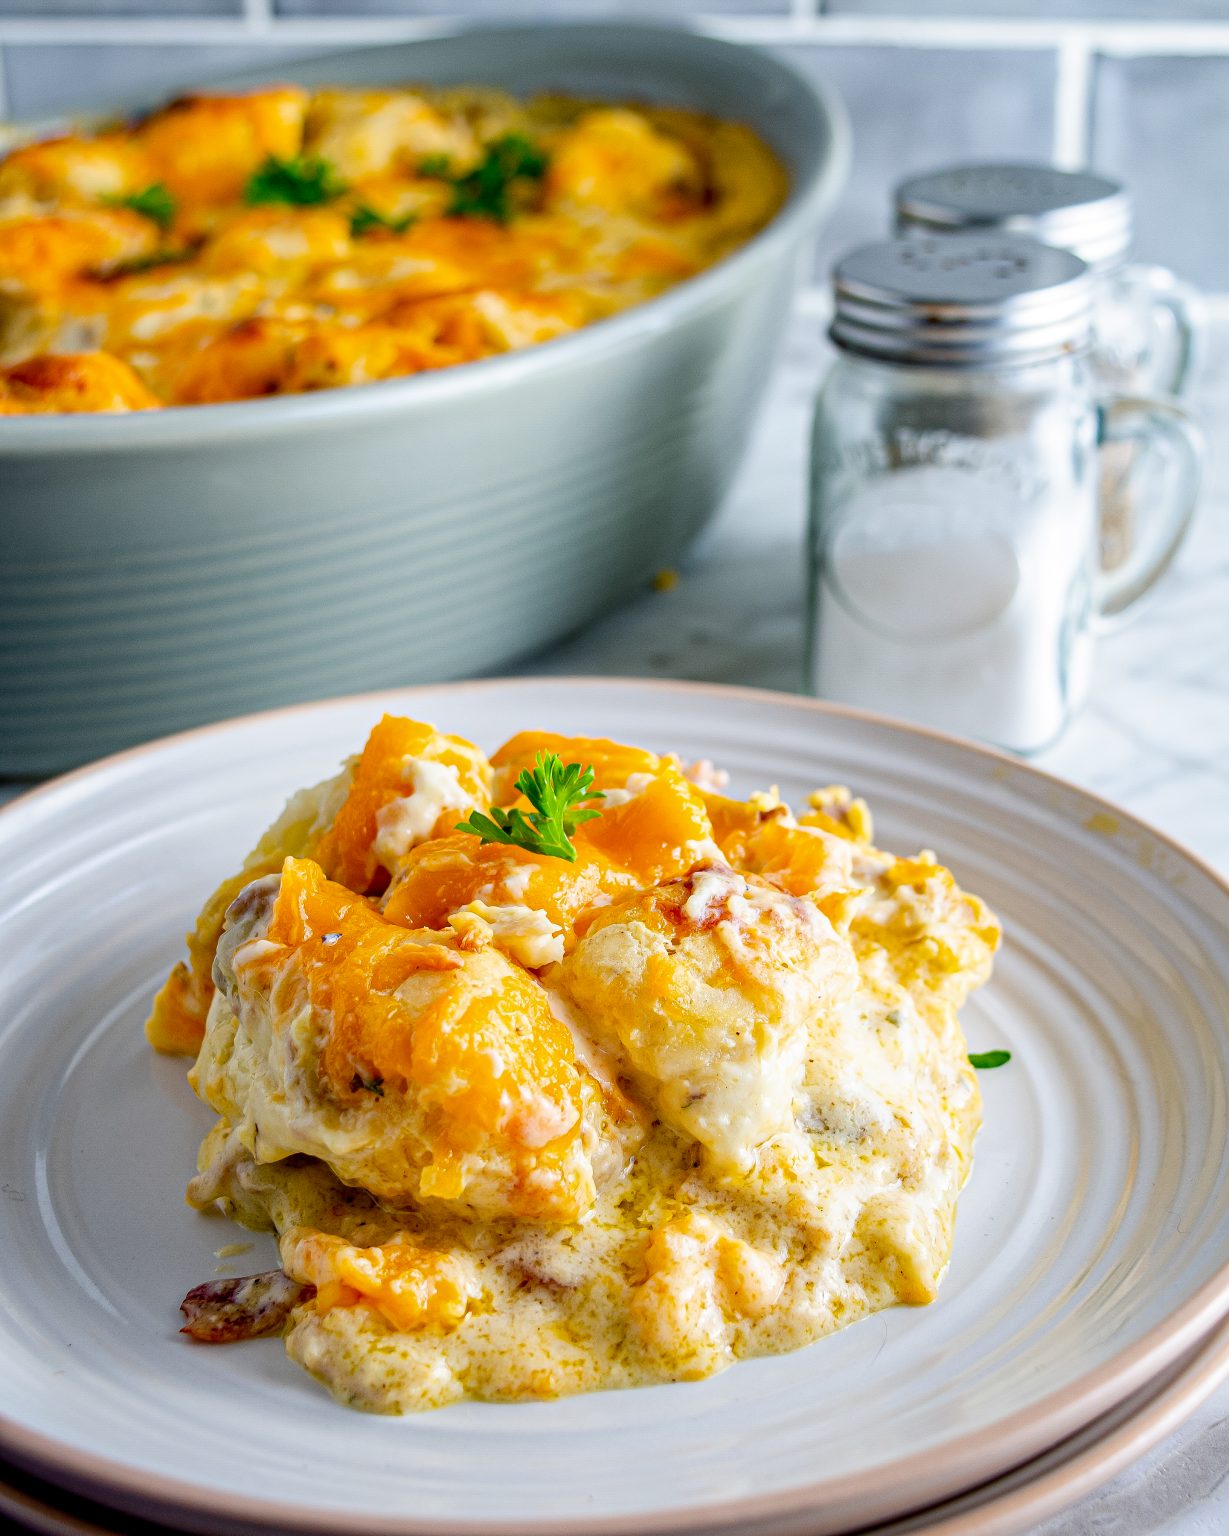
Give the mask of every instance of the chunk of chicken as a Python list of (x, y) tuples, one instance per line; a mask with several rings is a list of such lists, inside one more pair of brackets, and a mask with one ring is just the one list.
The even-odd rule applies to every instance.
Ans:
[(817, 1019), (846, 999), (858, 983), (852, 949), (810, 898), (796, 898), (757, 878), (712, 865), (619, 900), (598, 911), (563, 967), (562, 984), (608, 1048), (620, 1049), (663, 1119), (707, 1148), (718, 1165), (733, 1172), (749, 1170), (762, 1143), (793, 1128), (794, 1097), (802, 1083), (810, 1033)]
[(308, 100), (305, 89), (289, 84), (266, 87), (242, 94), (187, 94), (146, 118), (133, 137), (154, 171), (154, 177), (186, 202), (219, 203), (240, 198), (249, 179), (268, 157), (291, 158), (300, 153)]
[(280, 876), (266, 876), (242, 892), (230, 909), (213, 971), (218, 988), (200, 1057), (189, 1078), (199, 1094), (230, 1122), (255, 1160), (270, 1163), (299, 1152), (320, 1158), (340, 1177), (396, 1205), (432, 1198), (485, 1215), (573, 1222), (595, 1198), (592, 1165), (584, 1144), (583, 1117), (588, 1089), (576, 1065), (571, 1034), (551, 1011), (541, 985), (493, 946), (467, 952), (446, 935), (388, 924), (366, 901), (325, 878), (316, 863), (290, 859)]
[(16, 147), (0, 163), (0, 202), (11, 201), (25, 206), (67, 201), (93, 203), (139, 191), (156, 181), (153, 165), (141, 147), (123, 133), (111, 133), (94, 138), (66, 135)]
[(324, 88), (314, 94), (307, 125), (306, 148), (310, 153), (326, 159), (348, 183), (360, 182), (394, 171), (416, 171), (420, 160), (444, 156), (452, 170), (467, 169), (479, 154), (475, 134), (464, 122), (446, 115), (415, 92), (401, 89)]

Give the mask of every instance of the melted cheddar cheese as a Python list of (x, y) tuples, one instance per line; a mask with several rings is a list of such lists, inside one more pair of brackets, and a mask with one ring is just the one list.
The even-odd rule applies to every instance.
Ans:
[[(651, 298), (742, 245), (774, 215), (788, 188), (780, 162), (749, 129), (692, 112), (545, 98), (528, 103), (482, 88), (305, 89), (284, 84), (235, 95), (188, 95), (122, 128), (19, 145), (0, 162), (0, 370), (0, 413), (119, 411), (258, 398), (397, 378), (540, 344)], [(66, 386), (52, 370), (30, 366), (62, 353), (100, 376), (94, 387)]]
[[(731, 799), (707, 768), (607, 741), (524, 732), (493, 755), (421, 722), (386, 717), (336, 777), (296, 796), (236, 875), (210, 899), (147, 1028), (157, 1048), (196, 1053), (189, 1081), (219, 1118), (203, 1144), (188, 1199), (275, 1234), (295, 1304), (284, 1327), (288, 1353), (347, 1404), (383, 1412), (415, 1411), (465, 1397), (510, 1400), (711, 1375), (740, 1357), (791, 1350), (886, 1305), (932, 1301), (950, 1255), (956, 1198), (969, 1171), (981, 1105), (956, 1010), (989, 975), (999, 924), (928, 852), (900, 859), (873, 846), (868, 808), (839, 787), (818, 790), (797, 816), (772, 792)], [(515, 781), (541, 750), (593, 767), (601, 812), (573, 832), (574, 861), (480, 839), (456, 826), (472, 812), (527, 804)]]

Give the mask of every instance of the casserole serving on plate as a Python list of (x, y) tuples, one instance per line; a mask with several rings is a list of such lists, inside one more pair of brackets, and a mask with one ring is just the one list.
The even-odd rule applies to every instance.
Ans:
[[(1229, 888), (1194, 858), (1119, 809), (1011, 759), (963, 743), (806, 699), (746, 690), (586, 677), (444, 685), (274, 712), (135, 751), (35, 793), (0, 814), (0, 916), (11, 958), (0, 971), (0, 1108), (8, 1199), (0, 1199), (0, 1447), (7, 1458), (63, 1485), (186, 1530), (376, 1536), (676, 1536), (688, 1532), (836, 1533), (921, 1508), (1024, 1463), (1156, 1382), (1218, 1324), (1229, 1304), (1229, 1034)], [(182, 1205), (183, 1179), (215, 1118), (188, 1088), (181, 1060), (150, 1053), (140, 1025), (206, 889), (236, 869), (254, 834), (298, 784), (329, 776), (381, 713), (438, 720), (442, 729), (491, 750), (530, 721), (567, 737), (608, 735), (728, 769), (727, 799), (775, 782), (788, 804), (822, 784), (847, 783), (877, 811), (876, 843), (913, 850), (929, 846), (1000, 915), (1009, 940), (961, 1014), (970, 1051), (1011, 1050), (1007, 1067), (979, 1075), (986, 1109), (973, 1172), (961, 1196), (951, 1265), (934, 1306), (888, 1308), (807, 1348), (746, 1360), (708, 1379), (510, 1404), (463, 1402), (412, 1419), (340, 1412), (275, 1344), (206, 1348), (178, 1335), (176, 1305), (190, 1286), (276, 1268), (279, 1250), (264, 1232), (235, 1254), (232, 1229)], [(644, 814), (644, 796), (610, 807), (577, 834)], [(538, 1285), (549, 1306), (569, 1306), (570, 1291)], [(941, 955), (922, 932), (917, 957)]]
[(41, 773), (180, 725), (277, 702), (487, 669), (544, 645), (634, 591), (654, 570), (676, 558), (714, 509), (740, 458), (808, 244), (844, 172), (847, 139), (839, 111), (776, 59), (683, 31), (621, 24), (471, 30), (446, 38), (296, 64), (300, 84), (418, 82), (437, 88), (481, 82), (525, 99), (542, 91), (695, 110), (751, 129), (783, 164), (790, 186), (780, 210), (747, 244), (652, 300), (525, 350), (359, 388), (114, 415), (5, 417), (0, 445), (0, 773)]
[(974, 1069), (1004, 1065), (1009, 1053), (969, 1055), (956, 1011), (989, 976), (1000, 924), (928, 851), (900, 859), (873, 846), (870, 808), (840, 785), (812, 790), (798, 817), (774, 790), (734, 796), (721, 769), (598, 737), (520, 730), (488, 759), (475, 742), (390, 713), (336, 774), (294, 796), (245, 861), (209, 898), (149, 1017), (146, 1035), (158, 1050), (195, 1057), (188, 1082), (219, 1117), (201, 1145), (188, 1203), (280, 1237), (279, 1265), (240, 1277), (203, 1277), (182, 1300), (189, 1336), (210, 1345), (283, 1333), (289, 1355), (348, 1405), (397, 1415), (471, 1398), (506, 1402), (713, 1376), (739, 1359), (789, 1351), (891, 1305), (933, 1302), (951, 1255), (956, 1198), (968, 1175), (982, 1106)]

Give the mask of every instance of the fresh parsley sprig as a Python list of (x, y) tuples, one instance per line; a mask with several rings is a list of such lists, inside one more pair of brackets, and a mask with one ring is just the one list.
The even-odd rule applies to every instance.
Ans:
[(423, 157), (418, 163), (417, 172), (420, 177), (437, 179), (449, 177), (451, 167), (451, 158), (446, 154), (433, 154)]
[(165, 232), (173, 222), (177, 209), (176, 199), (163, 183), (156, 182), (137, 192), (106, 197), (103, 201), (109, 206), (127, 208), (149, 219)]
[(969, 1053), (968, 1060), (974, 1068), (980, 1070), (986, 1070), (1000, 1067), (1008, 1063), (1011, 1059), (1011, 1052), (1003, 1049), (998, 1049), (987, 1052), (981, 1053)]
[(105, 282), (117, 281), (130, 276), (171, 265), (181, 264), (191, 259), (195, 250), (189, 247), (177, 248), (156, 248), (141, 255), (102, 265), (88, 270), (88, 275), (96, 281)]
[(417, 215), (412, 212), (396, 218), (385, 215), (364, 203), (358, 203), (352, 209), (350, 215), (350, 233), (352, 237), (359, 238), (374, 231), (385, 231), (395, 234), (402, 233), (416, 223)]
[(481, 217), (500, 223), (507, 223), (512, 211), (510, 197), (516, 182), (541, 181), (548, 168), (548, 157), (533, 141), (521, 134), (508, 134), (488, 144), (483, 159), (471, 172), (454, 180), (453, 200), (448, 212), (454, 216)]
[(287, 159), (269, 156), (249, 178), (243, 194), (248, 205), (286, 204), (293, 206), (313, 206), (333, 201), (347, 190), (329, 160), (313, 156), (298, 156)]
[(602, 813), (587, 803), (605, 798), (602, 791), (592, 789), (594, 769), (574, 762), (565, 766), (557, 754), (540, 750), (532, 770), (521, 771), (514, 786), (534, 807), (527, 817), (520, 809), (491, 808), (490, 815), (474, 811), (466, 821), (458, 824), (456, 830), (479, 836), (481, 842), (513, 845), (541, 855), (575, 861), (577, 852), (569, 839), (578, 827)]

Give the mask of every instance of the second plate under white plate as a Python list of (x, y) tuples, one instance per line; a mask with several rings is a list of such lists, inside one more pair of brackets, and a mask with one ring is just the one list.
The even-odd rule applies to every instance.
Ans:
[[(1229, 890), (1187, 854), (1093, 798), (1001, 757), (905, 728), (775, 695), (582, 679), (469, 685), (336, 703), (228, 724), (109, 762), (31, 797), (0, 817), (0, 1124), (3, 1128), (0, 1215), (0, 1443), (9, 1455), (105, 1500), (205, 1530), (275, 1527), (352, 1532), (492, 1532), (837, 1531), (923, 1505), (997, 1474), (1089, 1422), (1176, 1360), (1229, 1308), (1229, 1037)], [(290, 789), (325, 775), (360, 743), (382, 707), (422, 715), (491, 747), (525, 726), (613, 736), (724, 763), (740, 793), (775, 782), (795, 800), (819, 783), (850, 782), (872, 802), (883, 844), (903, 852), (929, 845), (999, 911), (1009, 935), (992, 983), (966, 1011), (972, 1049), (1011, 1048), (1012, 1065), (985, 1077), (986, 1123), (959, 1216), (953, 1265), (935, 1306), (889, 1311), (791, 1356), (742, 1363), (712, 1381), (514, 1406), (466, 1404), (407, 1420), (371, 1419), (343, 1411), (286, 1360), (276, 1341), (204, 1351), (176, 1335), (178, 1297), (213, 1271), (234, 1230), (186, 1210), (179, 1197), (208, 1117), (185, 1089), (182, 1064), (149, 1057), (139, 1021), (203, 893), (232, 866)], [(231, 1271), (262, 1268), (273, 1253), (264, 1240)]]

